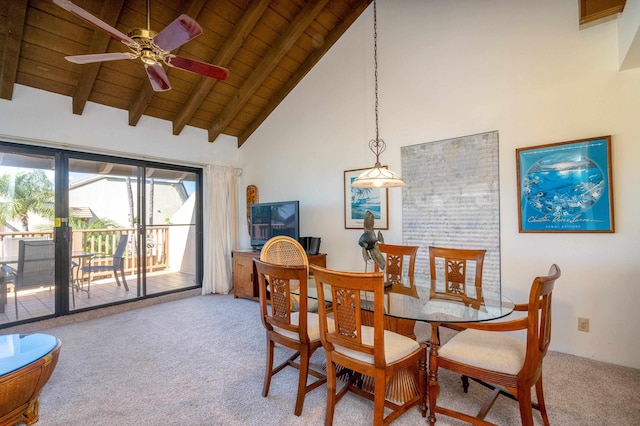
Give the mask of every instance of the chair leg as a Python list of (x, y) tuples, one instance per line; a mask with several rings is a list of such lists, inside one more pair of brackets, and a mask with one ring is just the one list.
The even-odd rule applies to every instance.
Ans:
[(522, 426), (533, 426), (532, 400), (531, 395), (531, 388), (518, 386), (518, 398), (521, 421)]
[(468, 376), (462, 375), (461, 378), (463, 389), (464, 393), (468, 393), (469, 384), (469, 380)]
[[(125, 291), (129, 291), (129, 288), (125, 278), (124, 266), (122, 266), (120, 270), (122, 280), (125, 290)], [(116, 276), (116, 281), (117, 279), (117, 273), (118, 272), (114, 271), (114, 275)], [(118, 280), (118, 285), (120, 285), (120, 283)]]
[(265, 374), (264, 379), (262, 396), (264, 397), (268, 396), (268, 390), (269, 392), (271, 378), (273, 374), (273, 369), (274, 347), (274, 343), (267, 334), (266, 361)]
[(303, 408), (306, 391), (306, 386), (309, 368), (309, 357), (310, 357), (308, 348), (304, 345), (300, 348), (299, 365), (299, 379), (297, 395), (295, 408), (294, 413), (296, 416), (300, 416), (302, 412)]
[(333, 422), (334, 413), (336, 401), (337, 400), (336, 395), (337, 380), (336, 375), (336, 366), (327, 356), (326, 365), (327, 387), (327, 398), (325, 420), (325, 426), (331, 426)]
[(0, 313), (4, 313), (5, 311), (5, 305), (7, 301), (8, 291), (8, 287), (3, 274), (4, 273), (0, 272)]
[(384, 425), (385, 393), (386, 382), (385, 380), (384, 373), (380, 374), (376, 371), (374, 379), (374, 418), (373, 425)]
[(551, 426), (548, 419), (546, 407), (544, 399), (543, 388), (542, 376), (541, 374), (538, 380), (535, 385), (539, 409), (541, 415), (545, 426)]
[(15, 310), (16, 316), (16, 320), (19, 318), (18, 313), (18, 305), (17, 286), (15, 283), (13, 288), (14, 294)]

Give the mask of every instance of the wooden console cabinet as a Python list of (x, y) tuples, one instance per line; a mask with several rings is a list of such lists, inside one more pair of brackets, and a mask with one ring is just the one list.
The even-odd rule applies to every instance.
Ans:
[[(257, 278), (254, 273), (253, 259), (260, 257), (260, 252), (253, 250), (236, 250), (232, 252), (233, 262), (233, 274), (234, 296), (236, 298), (240, 297), (255, 300), (259, 300), (259, 294)], [(320, 253), (319, 255), (308, 255), (309, 263), (323, 267), (326, 267), (326, 254)]]

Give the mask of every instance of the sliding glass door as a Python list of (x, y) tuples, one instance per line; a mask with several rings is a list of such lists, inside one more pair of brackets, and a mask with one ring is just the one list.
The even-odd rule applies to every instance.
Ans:
[(19, 149), (6, 149), (0, 155), (0, 323), (52, 316), (55, 312), (55, 262), (53, 232), (54, 225), (55, 181), (55, 159), (52, 155), (33, 153)]
[(198, 257), (197, 228), (197, 198), (198, 177), (195, 173), (154, 167), (147, 167), (146, 172), (146, 194), (145, 198), (146, 216), (144, 240), (146, 280), (145, 285), (146, 293), (151, 294), (166, 291), (176, 287), (191, 287), (197, 285), (197, 261)]
[[(200, 190), (202, 181), (202, 170), (100, 155), (0, 143), (0, 211), (3, 227), (0, 233), (1, 266), (0, 277), (0, 328), (20, 322), (77, 312), (201, 286), (202, 273), (201, 206)], [(19, 247), (32, 240), (47, 240), (44, 244), (51, 253), (46, 262), (39, 258), (41, 270), (46, 265), (49, 271), (49, 278), (18, 274)], [(23, 286), (23, 276), (32, 281)]]
[(91, 159), (70, 158), (68, 195), (69, 203), (69, 225), (72, 238), (73, 297), (71, 310), (88, 308), (141, 297), (138, 269), (138, 258), (137, 219), (139, 215), (139, 186), (138, 182), (139, 166)]

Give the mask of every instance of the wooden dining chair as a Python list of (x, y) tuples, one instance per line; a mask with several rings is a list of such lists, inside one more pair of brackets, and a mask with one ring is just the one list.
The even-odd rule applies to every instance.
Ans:
[[(327, 401), (325, 425), (332, 425), (336, 405), (349, 390), (374, 402), (373, 425), (388, 425), (412, 407), (421, 405), (422, 413), (426, 417), (424, 402), (426, 383), (425, 363), (426, 355), (426, 346), (408, 337), (384, 329), (384, 312), (383, 307), (384, 291), (383, 272), (342, 272), (311, 265), (318, 293), (320, 325), (320, 335), (326, 356), (327, 382)], [(390, 390), (387, 385), (393, 375), (402, 370), (411, 370), (420, 389), (413, 395), (409, 396), (400, 404), (385, 397)], [(361, 310), (361, 302), (373, 294), (373, 309), (374, 317), (373, 326), (363, 325)], [(337, 370), (344, 374), (347, 370), (351, 375), (345, 385), (337, 392)], [(362, 389), (361, 385), (363, 376), (373, 377), (374, 383), (373, 394)], [(327, 301), (333, 303), (333, 329), (328, 315)], [(385, 417), (385, 408), (390, 409), (389, 413)]]
[[(379, 243), (378, 248), (385, 258), (384, 281), (386, 285), (403, 284), (403, 278), (407, 278), (413, 283), (416, 258), (419, 246), (395, 245)], [(381, 269), (374, 261), (374, 271), (377, 272)]]
[[(310, 359), (314, 352), (321, 346), (318, 314), (307, 311), (307, 284), (308, 270), (304, 265), (278, 265), (253, 259), (258, 278), (261, 319), (266, 331), (266, 365), (262, 396), (267, 398), (272, 377), (287, 366), (291, 366), (299, 370), (299, 375), (296, 401), (294, 413), (297, 417), (301, 415), (306, 394), (326, 382), (326, 375), (320, 369), (314, 370), (310, 365)], [(296, 352), (279, 365), (274, 368), (274, 348), (276, 344), (292, 349)], [(300, 296), (298, 310), (294, 311), (291, 299), (293, 282)], [(310, 374), (317, 379), (307, 386), (307, 379)], [(269, 290), (267, 290), (267, 278), (269, 282)], [(266, 295), (270, 291), (270, 298)]]
[[(483, 265), (486, 249), (464, 249), (429, 246), (430, 278), (442, 286), (431, 285), (431, 298), (443, 298), (459, 300), (468, 305), (479, 306), (482, 300), (482, 277)], [(469, 276), (470, 267), (473, 273)]]
[[(482, 275), (484, 259), (487, 250), (481, 249), (464, 249), (429, 246), (430, 277), (432, 281), (430, 292), (430, 297), (443, 299), (458, 300), (468, 306), (479, 307), (482, 302)], [(456, 324), (449, 323), (444, 323), (439, 326), (459, 331), (462, 329)], [(468, 387), (468, 381), (463, 378), (463, 386)], [(468, 274), (470, 269), (472, 273)]]
[[(378, 247), (385, 260), (384, 276), (385, 290), (387, 297), (385, 303), (385, 308), (389, 311), (389, 306), (392, 302), (392, 298), (389, 294), (399, 294), (418, 298), (418, 294), (414, 279), (416, 258), (419, 247), (415, 246), (386, 244), (380, 243)], [(406, 320), (404, 321), (399, 321), (395, 318), (384, 316), (385, 329), (393, 331), (415, 339), (415, 321)], [(365, 325), (373, 325), (373, 312), (364, 311), (362, 313)], [(377, 263), (374, 262), (374, 272), (378, 272), (380, 269)]]
[[(510, 395), (519, 402), (521, 422), (525, 426), (534, 425), (532, 408), (539, 410), (545, 425), (550, 425), (544, 401), (542, 374), (543, 359), (547, 352), (551, 337), (551, 321), (552, 293), (555, 282), (561, 275), (560, 268), (554, 263), (546, 276), (536, 277), (532, 283), (528, 304), (516, 304), (515, 310), (528, 313), (525, 317), (509, 321), (488, 323), (467, 323), (463, 324), (465, 330), (455, 335), (430, 358), (430, 369), (436, 372), (441, 367), (495, 386), (493, 394), (475, 417), (436, 405), (438, 391), (436, 383), (429, 382), (429, 400), (430, 420), (435, 421), (435, 413), (440, 413), (475, 424), (488, 424), (483, 420), (499, 394)], [(522, 341), (506, 333), (518, 330), (526, 330), (526, 341)], [(535, 384), (537, 403), (532, 403), (531, 388)]]

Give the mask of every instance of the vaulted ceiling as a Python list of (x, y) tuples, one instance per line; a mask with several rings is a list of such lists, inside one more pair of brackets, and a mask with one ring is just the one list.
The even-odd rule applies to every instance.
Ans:
[[(73, 114), (82, 114), (88, 101), (129, 111), (129, 125), (135, 126), (144, 115), (170, 121), (177, 136), (187, 125), (208, 130), (208, 141), (213, 142), (221, 134), (236, 136), (240, 146), (302, 79), (368, 6), (371, 0), (149, 0), (150, 29), (158, 32), (183, 13), (195, 19), (203, 29), (203, 34), (170, 52), (188, 58), (225, 67), (231, 72), (226, 80), (220, 81), (179, 69), (165, 67), (173, 89), (154, 93), (141, 60), (123, 60), (81, 65), (68, 62), (63, 56), (110, 52), (128, 52), (125, 45), (48, 0), (0, 0), (0, 98), (11, 100), (15, 83), (71, 97)], [(125, 34), (136, 28), (147, 29), (147, 0), (72, 0), (75, 4)]]
[[(371, 0), (72, 0), (75, 4), (125, 34), (136, 28), (147, 29), (147, 3), (150, 11), (150, 29), (159, 32), (182, 13), (194, 18), (203, 28), (203, 34), (171, 52), (180, 56), (229, 68), (230, 74), (226, 80), (220, 81), (182, 70), (166, 67), (172, 90), (161, 92), (153, 92), (143, 65), (139, 60), (123, 60), (81, 65), (69, 62), (63, 58), (68, 55), (128, 51), (125, 45), (48, 0), (0, 0), (0, 98), (11, 100), (15, 83), (71, 97), (73, 114), (81, 115), (88, 101), (128, 111), (129, 124), (135, 127), (144, 115), (172, 122), (173, 134), (179, 135), (186, 125), (207, 130), (209, 143), (222, 134), (236, 136), (240, 146), (284, 99), (369, 5)], [(580, 24), (622, 12), (625, 0), (579, 0)]]

